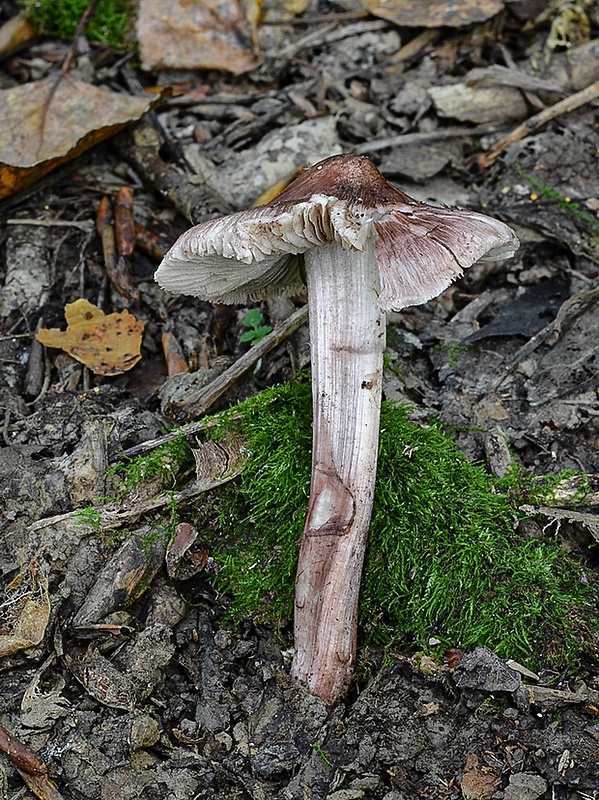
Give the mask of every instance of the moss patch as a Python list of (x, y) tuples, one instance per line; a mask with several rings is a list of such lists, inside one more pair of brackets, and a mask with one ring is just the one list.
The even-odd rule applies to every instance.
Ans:
[[(98, 0), (84, 33), (90, 40), (117, 47), (132, 49), (133, 43), (130, 3), (126, 0)], [(26, 3), (28, 16), (44, 35), (54, 35), (71, 40), (88, 4), (88, 0), (39, 0)]]
[[(407, 410), (385, 402), (382, 413), (379, 470), (361, 600), (361, 629), (367, 642), (386, 645), (405, 640), (424, 647), (432, 635), (448, 646), (467, 648), (485, 644), (501, 655), (523, 660), (531, 666), (548, 661), (557, 666), (574, 661), (599, 628), (595, 579), (561, 549), (555, 538), (525, 539), (514, 531), (523, 491), (518, 475), (500, 481), (469, 462), (436, 421), (422, 428), (409, 420)], [(238, 421), (226, 416), (223, 426), (236, 425), (247, 442), (251, 457), (239, 480), (216, 493), (219, 522), (210, 535), (211, 552), (222, 568), (215, 580), (217, 588), (230, 597), (229, 619), (252, 617), (282, 625), (292, 617), (295, 568), (309, 492), (311, 437), (311, 398), (308, 384), (296, 383), (269, 390), (234, 408)]]
[(145, 455), (132, 458), (125, 458), (107, 471), (107, 477), (117, 478), (119, 489), (118, 495), (109, 499), (116, 500), (122, 497), (130, 490), (147, 481), (158, 481), (165, 490), (175, 489), (177, 477), (180, 472), (193, 464), (193, 456), (191, 448), (183, 433), (179, 433), (175, 438)]

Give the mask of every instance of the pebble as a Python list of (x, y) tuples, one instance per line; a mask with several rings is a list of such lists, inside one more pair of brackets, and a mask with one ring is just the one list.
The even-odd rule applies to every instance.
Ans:
[(509, 782), (504, 792), (504, 800), (537, 800), (547, 791), (547, 784), (543, 778), (538, 775), (530, 773), (516, 773), (510, 776)]

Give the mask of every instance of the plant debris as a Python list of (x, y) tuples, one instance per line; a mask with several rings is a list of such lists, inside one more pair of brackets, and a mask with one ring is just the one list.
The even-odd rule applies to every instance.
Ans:
[(140, 348), (144, 324), (126, 310), (106, 315), (87, 300), (81, 299), (65, 306), (65, 316), (68, 326), (66, 331), (55, 329), (40, 329), (36, 334), (36, 338), (45, 346), (63, 349), (97, 374), (106, 376), (119, 374), (132, 368), (141, 358)]
[[(0, 100), (4, 113), (0, 143), (0, 647), (0, 796), (61, 800), (139, 799), (322, 800), (511, 800), (596, 797), (599, 698), (597, 575), (599, 467), (598, 330), (599, 177), (595, 86), (599, 78), (599, 31), (595, 3), (573, 2), (370, 2), (355, 5), (304, 1), (191, 3), (179, 18), (145, 0), (136, 8), (123, 0), (38, 0), (19, 15), (20, 3), (0, 2)], [(345, 701), (332, 712), (290, 678), (294, 568), (308, 497), (311, 428), (306, 297), (274, 298), (228, 306), (163, 294), (152, 275), (179, 235), (191, 226), (270, 201), (306, 168), (330, 155), (367, 154), (390, 183), (418, 200), (490, 215), (515, 229), (522, 247), (508, 263), (479, 264), (435, 301), (389, 314), (383, 378), (385, 401), (379, 476), (359, 627), (356, 678)], [(64, 310), (80, 298), (102, 313), (92, 363), (101, 364), (114, 313), (137, 328), (127, 370), (98, 375), (63, 349), (43, 346), (35, 334), (48, 329), (78, 348), (82, 332), (65, 331)]]

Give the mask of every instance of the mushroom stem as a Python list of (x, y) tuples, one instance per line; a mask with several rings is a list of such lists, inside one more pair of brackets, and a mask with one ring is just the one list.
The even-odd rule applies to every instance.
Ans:
[(348, 251), (333, 243), (307, 252), (304, 256), (309, 298), (312, 360), (313, 416), (313, 446), (310, 500), (300, 551), (295, 593), (295, 653), (291, 672), (328, 705), (333, 705), (343, 697), (352, 679), (356, 657), (356, 635), (359, 589), (373, 502), (378, 450), (383, 360), (385, 345), (385, 314), (379, 307), (380, 281), (372, 237), (368, 237), (363, 251)]

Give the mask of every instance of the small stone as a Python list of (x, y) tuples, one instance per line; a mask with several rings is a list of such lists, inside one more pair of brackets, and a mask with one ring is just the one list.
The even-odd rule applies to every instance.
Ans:
[(233, 739), (226, 731), (222, 731), (214, 735), (215, 739), (227, 752), (231, 750), (233, 743)]
[(504, 792), (504, 800), (537, 800), (547, 791), (547, 784), (543, 778), (538, 775), (530, 773), (516, 773), (510, 776), (508, 785)]
[(286, 773), (291, 773), (300, 761), (300, 754), (295, 745), (289, 742), (282, 742), (264, 746), (259, 749), (252, 761), (253, 771), (261, 778), (268, 780), (278, 777)]
[(326, 800), (361, 800), (364, 796), (364, 792), (361, 790), (346, 789), (342, 789), (333, 792), (327, 796)]
[(349, 788), (352, 790), (365, 791), (374, 791), (380, 786), (380, 778), (376, 775), (365, 775), (352, 781)]
[(160, 739), (160, 729), (157, 721), (152, 717), (146, 714), (142, 714), (132, 720), (129, 736), (129, 742), (132, 750), (153, 746)]
[(238, 722), (233, 729), (233, 734), (236, 744), (236, 748), (239, 753), (247, 758), (250, 752), (250, 747), (249, 736), (247, 726), (244, 722)]
[(504, 659), (502, 659), (490, 649), (485, 647), (479, 647), (472, 652), (464, 655), (454, 672), (454, 683), (460, 688), (469, 688), (492, 692), (497, 691), (513, 692), (520, 686), (521, 680), (520, 675), (508, 667)]

